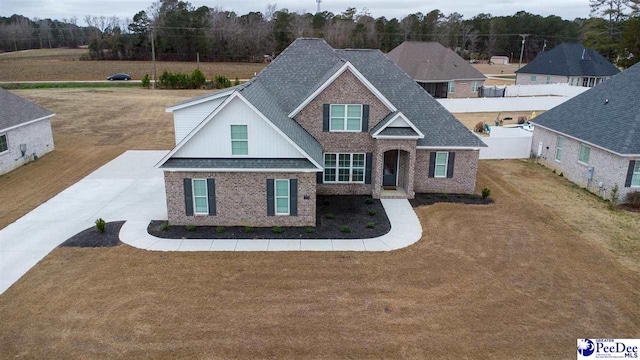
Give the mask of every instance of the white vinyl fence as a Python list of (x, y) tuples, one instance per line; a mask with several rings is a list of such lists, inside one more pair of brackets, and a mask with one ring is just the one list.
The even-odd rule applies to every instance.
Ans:
[(450, 113), (485, 112), (541, 111), (546, 111), (570, 99), (570, 97), (552, 96), (545, 96), (543, 97), (515, 97), (493, 98), (478, 98), (456, 99), (437, 99), (437, 101), (447, 109)]
[(481, 137), (481, 139), (488, 147), (480, 149), (479, 159), (512, 159), (529, 158), (531, 150), (533, 132), (525, 130), (521, 128), (497, 127), (491, 127), (490, 137)]
[(510, 85), (506, 86), (505, 97), (541, 96), (560, 96), (572, 98), (590, 89), (589, 87), (571, 86), (568, 84), (538, 84), (536, 85)]

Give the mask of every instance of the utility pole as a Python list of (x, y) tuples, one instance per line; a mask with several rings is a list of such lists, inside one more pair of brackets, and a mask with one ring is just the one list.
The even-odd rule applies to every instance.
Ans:
[(155, 35), (155, 29), (152, 25), (151, 30), (151, 41), (152, 53), (153, 73), (153, 77), (154, 81), (153, 88), (157, 88), (157, 74), (156, 69), (155, 48), (155, 39), (154, 41)]
[(199, 52), (197, 52), (197, 67), (199, 70), (199, 62), (200, 64), (199, 56)]
[(520, 69), (522, 62), (524, 49), (526, 37), (530, 36), (528, 35), (530, 34), (521, 34), (518, 36), (522, 37), (521, 49), (520, 56), (519, 64), (518, 69)]

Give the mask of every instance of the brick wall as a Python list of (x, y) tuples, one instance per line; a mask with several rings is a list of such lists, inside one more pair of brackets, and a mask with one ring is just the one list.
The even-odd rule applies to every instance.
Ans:
[[(587, 179), (588, 166), (578, 162), (581, 141), (564, 137), (562, 156), (560, 161), (555, 161), (558, 134), (549, 130), (536, 126), (533, 134), (532, 153), (537, 154), (539, 143), (542, 142), (542, 153), (538, 161), (551, 169), (555, 169), (558, 174), (562, 172), (567, 179), (583, 187), (587, 187), (593, 192), (605, 198), (609, 198), (611, 189), (617, 184), (619, 188), (620, 200), (624, 200), (627, 194), (639, 188), (624, 188), (630, 160), (640, 160), (640, 158), (621, 157), (610, 152), (591, 146), (589, 165), (594, 167), (593, 180), (588, 184)], [(602, 181), (603, 187), (599, 186)]]
[[(246, 226), (264, 227), (281, 226), (315, 226), (316, 194), (316, 173), (204, 173), (164, 172), (169, 224), (179, 225)], [(197, 215), (193, 216), (186, 216), (185, 209), (183, 178), (214, 178), (216, 189), (216, 216)], [(267, 216), (266, 187), (266, 179), (294, 179), (298, 179), (298, 216)]]
[(39, 157), (55, 149), (54, 145), (50, 122), (50, 118), (33, 123), (4, 132), (0, 132), (0, 135), (7, 134), (8, 151), (4, 152), (0, 154), (0, 174), (6, 173), (24, 164), (25, 160), (20, 151), (20, 144), (27, 144), (27, 149), (26, 154), (30, 155), (34, 152)]
[(414, 171), (416, 160), (416, 140), (403, 140), (377, 139), (376, 144), (376, 148), (373, 157), (372, 171), (373, 197), (379, 199), (382, 188), (382, 181), (384, 153), (390, 150), (401, 150), (400, 157), (399, 185), (406, 191), (408, 198), (413, 198), (415, 194), (414, 191)]
[(435, 193), (462, 193), (469, 194), (474, 193), (475, 189), (476, 179), (478, 164), (479, 151), (455, 151), (455, 161), (454, 165), (453, 178), (428, 178), (429, 172), (430, 150), (417, 150), (416, 155), (415, 178), (414, 189), (416, 192)]
[[(469, 80), (462, 81), (456, 80), (454, 87), (454, 92), (447, 95), (448, 98), (478, 98), (478, 92), (472, 92), (472, 85), (473, 81)], [(478, 86), (481, 87), (484, 83), (484, 81), (478, 81)]]
[[(568, 83), (568, 77), (566, 76), (553, 75), (535, 74), (521, 74), (516, 74), (516, 85), (538, 85), (543, 84), (541, 85), (547, 84), (547, 76), (550, 76), (550, 84), (561, 83)], [(534, 82), (531, 81), (531, 76), (536, 75), (536, 81)]]

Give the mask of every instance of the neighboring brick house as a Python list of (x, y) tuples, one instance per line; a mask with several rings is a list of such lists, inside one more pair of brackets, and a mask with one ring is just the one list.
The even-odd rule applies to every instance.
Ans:
[(633, 191), (640, 191), (640, 102), (637, 97), (640, 92), (640, 65), (639, 63), (598, 86), (546, 112), (532, 120), (535, 125), (533, 136), (532, 152), (546, 165), (561, 173), (570, 180), (606, 198), (610, 197), (612, 189), (617, 185), (619, 189), (620, 200), (624, 201), (627, 194)]
[(486, 79), (484, 75), (452, 50), (436, 42), (425, 42), (405, 41), (386, 55), (408, 74), (434, 98), (470, 98), (479, 96), (478, 90), (483, 86)]
[(574, 86), (592, 87), (615, 75), (621, 71), (612, 64), (595, 50), (587, 48), (579, 43), (562, 43), (549, 51), (539, 53), (533, 61), (516, 71), (516, 85), (552, 84), (561, 83), (565, 83)]
[(176, 146), (157, 166), (164, 171), (169, 222), (175, 224), (239, 226), (315, 226), (316, 195), (370, 195), (376, 198), (413, 198), (416, 191), (474, 193), (479, 150), (484, 144), (401, 70), (377, 50), (335, 50), (322, 39), (298, 39), (257, 76), (246, 84), (179, 103), (166, 110), (174, 114)]
[(53, 150), (54, 146), (50, 120), (55, 114), (43, 108), (4, 89), (0, 89), (0, 174), (6, 173)]

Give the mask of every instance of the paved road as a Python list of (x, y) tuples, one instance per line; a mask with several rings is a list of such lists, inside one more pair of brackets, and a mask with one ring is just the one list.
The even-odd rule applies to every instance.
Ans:
[(167, 152), (163, 151), (128, 151), (105, 165), (0, 231), (0, 295), (40, 260), (61, 243), (73, 235), (92, 226), (94, 221), (100, 216), (107, 221), (165, 219), (167, 215), (162, 171), (152, 168)]

